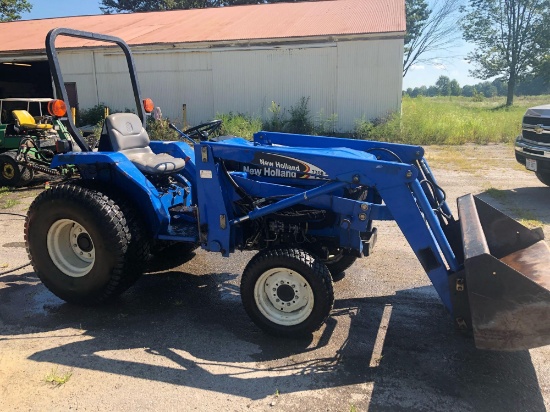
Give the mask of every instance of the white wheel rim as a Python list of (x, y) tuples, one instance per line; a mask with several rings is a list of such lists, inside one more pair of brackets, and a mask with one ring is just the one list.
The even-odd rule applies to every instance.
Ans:
[(95, 261), (95, 248), (91, 237), (84, 227), (75, 221), (68, 219), (60, 219), (52, 224), (47, 235), (47, 247), (50, 258), (57, 268), (65, 274), (71, 277), (78, 278), (86, 275), (93, 268)]
[(255, 285), (254, 294), (255, 301), (257, 306), (260, 311), (267, 319), (276, 324), (286, 326), (291, 326), (299, 324), (307, 319), (313, 310), (314, 302), (313, 292), (307, 280), (297, 272), (283, 267), (271, 269), (265, 272), (260, 276)]

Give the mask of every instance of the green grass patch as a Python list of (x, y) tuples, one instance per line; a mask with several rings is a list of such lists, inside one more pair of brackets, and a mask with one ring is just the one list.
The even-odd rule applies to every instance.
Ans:
[(54, 386), (60, 386), (68, 382), (70, 379), (72, 375), (72, 371), (65, 372), (63, 373), (59, 373), (57, 372), (57, 368), (50, 370), (50, 372), (44, 378), (45, 382), (52, 384)]
[(468, 143), (484, 144), (493, 143), (511, 143), (520, 134), (522, 118), (527, 108), (550, 102), (550, 96), (518, 97), (512, 107), (504, 107), (504, 98), (486, 99), (480, 102), (475, 102), (471, 98), (457, 97), (411, 98), (405, 95), (402, 102), (402, 115), (393, 114), (386, 119), (370, 122), (360, 118), (356, 123), (355, 131), (356, 137), (369, 139), (422, 145), (435, 144), (456, 145)]
[(501, 201), (501, 202), (505, 200), (507, 196), (507, 192), (506, 190), (502, 190), (491, 187), (485, 191), (485, 193), (493, 198), (493, 199)]
[(511, 212), (516, 218), (520, 223), (529, 228), (533, 228), (542, 227), (543, 225), (542, 221), (535, 216), (530, 210), (519, 208), (511, 208)]
[(11, 208), (20, 203), (19, 200), (15, 199), (8, 199), (2, 204), (1, 208), (3, 209), (7, 209)]

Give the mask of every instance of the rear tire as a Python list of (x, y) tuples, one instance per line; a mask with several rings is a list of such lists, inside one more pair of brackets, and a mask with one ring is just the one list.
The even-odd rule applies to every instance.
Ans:
[(332, 281), (327, 267), (305, 251), (298, 249), (274, 249), (261, 251), (252, 259), (246, 267), (242, 277), (241, 286), (241, 297), (245, 310), (256, 325), (272, 335), (292, 337), (306, 336), (319, 329), (329, 315), (334, 303), (334, 297)]
[(17, 154), (13, 150), (0, 155), (0, 186), (21, 187), (30, 182), (34, 176), (33, 170), (20, 165), (17, 163), (16, 158)]
[(536, 172), (536, 175), (539, 180), (539, 181), (548, 186), (550, 186), (550, 173), (542, 172)]
[(62, 184), (41, 193), (30, 206), (25, 223), (25, 238), (29, 257), (36, 273), (47, 288), (58, 297), (70, 303), (89, 305), (107, 301), (119, 295), (134, 283), (142, 273), (149, 254), (148, 242), (144, 235), (144, 231), (133, 210), (123, 203), (118, 203), (100, 191), (73, 184)]

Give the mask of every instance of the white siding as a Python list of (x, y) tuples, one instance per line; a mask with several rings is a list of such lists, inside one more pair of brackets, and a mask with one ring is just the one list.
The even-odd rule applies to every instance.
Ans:
[[(309, 110), (315, 121), (321, 112), (326, 116), (338, 113), (338, 130), (347, 132), (353, 129), (355, 120), (364, 116), (369, 119), (385, 116), (390, 112), (399, 111), (401, 99), (403, 39), (385, 39), (333, 42), (318, 44), (296, 45), (256, 48), (231, 48), (190, 51), (160, 49), (134, 54), (143, 97), (151, 97), (162, 110), (163, 115), (181, 124), (182, 118), (182, 104), (187, 104), (189, 123), (193, 125), (213, 118), (217, 113), (237, 112), (267, 118), (272, 100), (287, 109), (298, 103), (301, 97), (309, 97)], [(122, 53), (83, 51), (59, 54), (63, 64), (65, 81), (76, 81), (81, 109), (100, 103), (104, 103), (114, 108), (134, 108), (130, 82)]]
[(163, 115), (181, 124), (182, 120), (182, 105), (187, 104), (188, 122), (195, 124), (212, 119), (215, 113), (213, 106), (212, 63), (212, 52), (201, 52), (171, 53), (163, 52), (159, 53), (136, 54), (135, 58), (143, 97), (151, 97), (157, 106), (161, 108)]
[(337, 103), (339, 118), (339, 128), (349, 130), (353, 128), (354, 121), (363, 117), (368, 120), (384, 117), (393, 112), (401, 112), (403, 39), (385, 40), (377, 40), (342, 42), (338, 43), (338, 86)]
[(214, 98), (214, 107), (217, 112), (237, 111), (263, 117), (271, 115), (268, 110), (272, 101), (287, 109), (297, 104), (302, 97), (309, 97), (309, 107), (312, 114), (317, 114), (322, 110), (326, 113), (334, 113), (336, 110), (337, 48), (333, 45), (324, 47), (310, 48), (285, 48), (281, 49), (229, 51), (213, 53), (213, 73), (215, 93)]
[(93, 52), (87, 50), (86, 52), (70, 53), (59, 53), (59, 60), (65, 82), (76, 82), (80, 109), (89, 108), (98, 104), (93, 58)]

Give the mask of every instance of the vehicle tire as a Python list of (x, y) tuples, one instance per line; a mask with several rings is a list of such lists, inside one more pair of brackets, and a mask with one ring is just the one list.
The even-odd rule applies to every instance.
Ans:
[(244, 271), (241, 282), (241, 297), (245, 310), (255, 324), (265, 331), (273, 335), (292, 337), (306, 336), (320, 328), (332, 310), (334, 299), (332, 280), (327, 267), (311, 255), (303, 250), (291, 248), (292, 249), (270, 249), (261, 251), (249, 262)]
[(536, 175), (539, 180), (539, 181), (548, 186), (550, 186), (550, 173), (540, 172), (536, 172)]
[(107, 301), (119, 295), (134, 283), (142, 273), (149, 254), (149, 245), (137, 214), (124, 202), (116, 202), (110, 197), (100, 191), (74, 184), (61, 184), (40, 194), (30, 206), (25, 223), (25, 239), (30, 260), (37, 275), (48, 289), (61, 299), (71, 303), (90, 305)]
[(344, 273), (348, 268), (352, 266), (357, 259), (357, 257), (355, 256), (345, 254), (343, 250), (339, 249), (335, 254), (329, 256), (329, 258), (325, 260), (321, 260), (327, 267), (332, 277), (333, 281), (338, 281), (344, 278)]
[(33, 170), (20, 165), (16, 161), (17, 152), (9, 151), (0, 155), (0, 186), (20, 187), (30, 182), (34, 176)]

